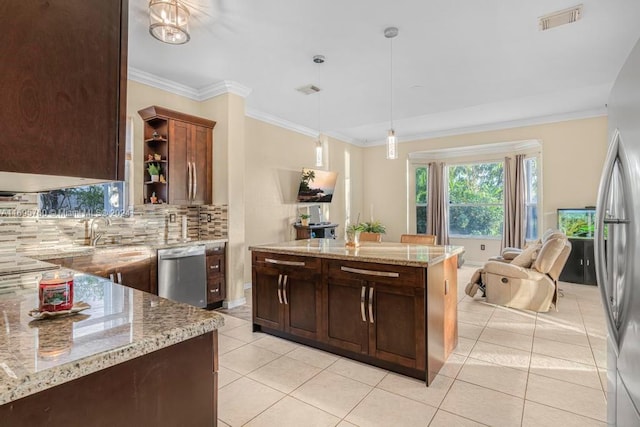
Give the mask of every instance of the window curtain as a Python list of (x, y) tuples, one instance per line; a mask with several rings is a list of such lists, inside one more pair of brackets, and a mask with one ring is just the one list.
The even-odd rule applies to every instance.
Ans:
[(524, 155), (516, 155), (515, 160), (508, 157), (505, 158), (504, 169), (505, 184), (504, 189), (504, 226), (502, 244), (502, 248), (511, 247), (521, 248), (525, 245), (526, 222), (526, 196)]
[(437, 245), (449, 245), (448, 223), (447, 194), (447, 180), (445, 177), (445, 165), (441, 162), (433, 162), (428, 164), (428, 206), (426, 234), (432, 234), (437, 236)]

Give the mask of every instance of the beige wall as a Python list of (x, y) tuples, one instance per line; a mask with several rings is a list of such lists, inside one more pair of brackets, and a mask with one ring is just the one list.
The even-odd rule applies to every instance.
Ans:
[[(517, 128), (467, 134), (406, 142), (399, 145), (399, 160), (386, 160), (383, 145), (365, 150), (364, 155), (365, 168), (364, 173), (364, 203), (368, 215), (372, 206), (375, 218), (387, 226), (386, 241), (398, 241), (400, 234), (408, 231), (409, 195), (407, 191), (408, 173), (410, 168), (407, 160), (409, 153), (436, 149), (471, 146), (502, 142), (529, 140), (539, 140), (542, 144), (542, 174), (543, 178), (542, 207), (543, 229), (556, 226), (556, 209), (564, 207), (580, 207), (595, 204), (599, 179), (607, 148), (607, 117), (592, 118)], [(454, 240), (451, 244), (461, 244), (467, 247), (467, 260), (481, 262), (499, 251), (499, 242), (476, 239)], [(486, 251), (480, 251), (480, 244), (486, 244)]]
[[(306, 206), (297, 203), (296, 198), (302, 167), (315, 168), (315, 139), (311, 137), (266, 123), (252, 118), (246, 118), (246, 174), (245, 225), (247, 246), (285, 241), (295, 239), (295, 231), (292, 225), (296, 221), (299, 207)], [(339, 224), (337, 231), (340, 237), (344, 232), (344, 226), (347, 216), (347, 205), (353, 213), (361, 210), (362, 186), (362, 149), (330, 138), (324, 169), (338, 172), (338, 178), (332, 203), (323, 205), (325, 218)], [(251, 280), (251, 272), (248, 252), (245, 263), (245, 279), (248, 284)], [(348, 173), (351, 182), (350, 195), (346, 198), (345, 179)]]

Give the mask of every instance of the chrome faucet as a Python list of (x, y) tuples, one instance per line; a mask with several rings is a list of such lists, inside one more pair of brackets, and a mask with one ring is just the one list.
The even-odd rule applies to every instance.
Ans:
[(99, 240), (103, 235), (105, 233), (97, 233), (98, 225), (98, 221), (101, 220), (103, 221), (105, 226), (111, 225), (111, 219), (108, 217), (103, 216), (97, 217), (91, 219), (89, 223), (90, 235), (90, 240), (91, 246), (96, 246)]

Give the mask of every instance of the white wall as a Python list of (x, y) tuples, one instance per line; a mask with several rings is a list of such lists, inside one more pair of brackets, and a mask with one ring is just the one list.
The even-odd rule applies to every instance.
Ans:
[[(565, 207), (581, 207), (595, 204), (599, 179), (607, 149), (607, 117), (597, 117), (588, 119), (576, 120), (532, 126), (404, 142), (399, 145), (399, 160), (386, 160), (383, 145), (367, 149), (364, 153), (364, 207), (373, 207), (376, 219), (387, 225), (387, 234), (384, 239), (388, 241), (398, 241), (401, 233), (416, 231), (409, 229), (409, 197), (407, 184), (410, 168), (408, 160), (409, 153), (437, 149), (472, 146), (503, 142), (537, 140), (542, 143), (542, 229), (556, 226), (556, 209)], [(495, 240), (471, 239), (453, 239), (451, 244), (461, 244), (468, 247), (467, 260), (481, 262), (499, 252), (500, 242)], [(486, 245), (485, 251), (480, 250), (481, 243)]]

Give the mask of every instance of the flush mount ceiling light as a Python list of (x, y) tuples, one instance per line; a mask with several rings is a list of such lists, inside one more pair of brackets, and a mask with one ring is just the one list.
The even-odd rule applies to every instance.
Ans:
[(190, 13), (186, 6), (177, 0), (149, 0), (149, 33), (155, 38), (163, 42), (170, 44), (182, 44), (186, 43), (190, 40), (189, 27), (189, 23)]
[(393, 128), (393, 44), (392, 40), (398, 35), (398, 28), (394, 27), (389, 27), (384, 30), (384, 36), (390, 40), (390, 128), (387, 137), (387, 146), (386, 159), (398, 159), (398, 154), (397, 149), (398, 141)]

